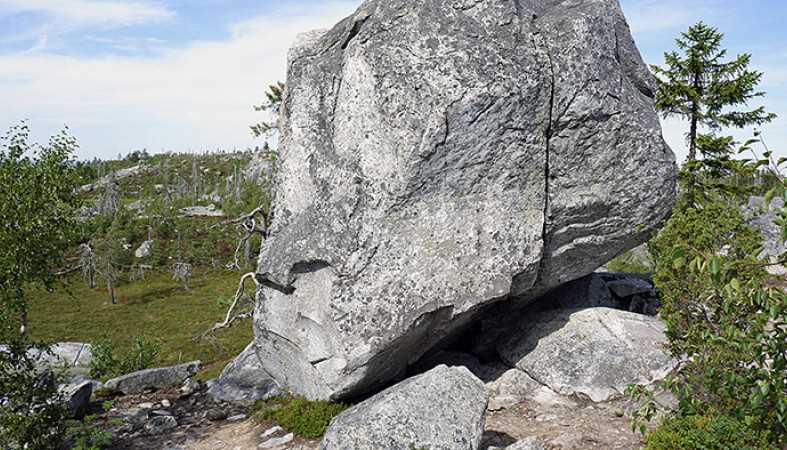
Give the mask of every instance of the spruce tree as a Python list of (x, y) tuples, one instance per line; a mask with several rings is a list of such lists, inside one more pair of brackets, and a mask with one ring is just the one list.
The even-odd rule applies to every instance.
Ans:
[[(698, 149), (704, 156), (717, 156), (729, 152), (729, 141), (720, 140), (715, 134), (725, 127), (741, 128), (770, 122), (777, 116), (767, 112), (763, 106), (752, 109), (745, 108), (749, 101), (765, 94), (757, 90), (763, 73), (749, 69), (752, 55), (745, 53), (730, 61), (725, 61), (727, 50), (721, 47), (724, 35), (715, 28), (700, 22), (691, 27), (675, 41), (679, 50), (665, 53), (665, 67), (651, 66), (659, 85), (655, 104), (664, 117), (679, 117), (691, 122), (687, 138), (689, 148), (688, 161), (696, 161)], [(701, 134), (701, 127), (706, 128), (711, 133)]]

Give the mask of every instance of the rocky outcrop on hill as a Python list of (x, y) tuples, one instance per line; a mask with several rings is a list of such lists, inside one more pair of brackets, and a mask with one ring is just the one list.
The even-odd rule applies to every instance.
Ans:
[(484, 419), (487, 402), (487, 392), (483, 383), (464, 367), (449, 368), (443, 365), (421, 375), (411, 378), (384, 391), (351, 408), (333, 419), (322, 442), (321, 450), (375, 450), (380, 449), (397, 450), (428, 449), (455, 450), (474, 450), (478, 448), (484, 431)]
[(527, 0), (516, 1), (370, 0), (330, 31), (305, 34), (290, 52), (274, 219), (258, 268), (259, 290), (254, 322), (257, 350), (263, 369), (284, 386), (312, 398), (342, 398), (374, 391), (405, 374), (407, 367), (434, 346), (478, 319), (488, 306), (508, 297), (526, 303), (552, 288), (588, 274), (620, 252), (639, 245), (670, 210), (675, 194), (675, 157), (663, 141), (653, 98), (653, 81), (634, 44), (617, 0), (574, 3)]

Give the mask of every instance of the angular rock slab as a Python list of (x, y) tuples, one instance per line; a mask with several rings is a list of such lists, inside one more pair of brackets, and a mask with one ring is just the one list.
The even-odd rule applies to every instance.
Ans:
[(650, 231), (668, 214), (675, 198), (675, 157), (664, 142), (654, 104), (654, 83), (636, 48), (617, 0), (566, 2), (534, 0), (368, 0), (356, 12), (330, 30), (302, 35), (289, 53), (287, 89), (282, 108), (282, 134), (274, 220), (257, 268), (262, 285), (255, 314), (256, 345), (265, 370), (284, 386), (312, 398), (342, 398), (373, 391), (404, 375), (405, 368), (446, 336), (472, 322), (486, 306), (510, 295), (527, 301), (549, 289), (592, 272), (614, 256), (645, 241)]
[(499, 343), (498, 351), (503, 360), (521, 370), (538, 382), (563, 395), (583, 394), (595, 402), (606, 401), (623, 393), (629, 384), (649, 384), (662, 379), (676, 367), (676, 361), (668, 356), (663, 346), (666, 342), (665, 325), (656, 318), (607, 308), (591, 308), (580, 310), (561, 310), (544, 312), (527, 321), (508, 339)]
[(332, 420), (322, 441), (321, 450), (408, 450), (425, 448), (432, 450), (476, 450), (480, 445), (484, 429), (487, 394), (484, 384), (467, 369), (463, 367), (438, 366), (430, 371), (404, 381), (347, 410)]
[(253, 342), (231, 363), (223, 370), (219, 378), (208, 390), (208, 394), (215, 399), (226, 402), (242, 402), (249, 403), (259, 400), (264, 400), (280, 394), (279, 386), (264, 370), (258, 358)]
[(104, 385), (105, 388), (125, 394), (135, 394), (142, 393), (150, 389), (166, 389), (181, 386), (185, 380), (195, 375), (200, 370), (202, 363), (199, 361), (192, 362), (169, 367), (146, 369), (121, 376), (107, 381)]

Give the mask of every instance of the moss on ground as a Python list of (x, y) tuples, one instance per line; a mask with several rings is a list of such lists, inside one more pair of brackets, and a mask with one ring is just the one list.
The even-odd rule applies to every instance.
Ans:
[(77, 276), (70, 285), (52, 292), (39, 291), (31, 292), (30, 331), (33, 338), (47, 342), (73, 341), (94, 343), (106, 338), (121, 347), (130, 345), (136, 336), (144, 336), (156, 340), (160, 345), (156, 365), (168, 365), (199, 359), (206, 365), (206, 375), (217, 375), (232, 358), (243, 350), (253, 338), (249, 319), (238, 323), (233, 328), (219, 332), (214, 339), (195, 341), (195, 337), (223, 319), (229, 299), (234, 295), (240, 273), (224, 270), (197, 269), (187, 291), (167, 273), (148, 273), (145, 280), (122, 284), (115, 289), (119, 304), (111, 304), (105, 288), (89, 289)]

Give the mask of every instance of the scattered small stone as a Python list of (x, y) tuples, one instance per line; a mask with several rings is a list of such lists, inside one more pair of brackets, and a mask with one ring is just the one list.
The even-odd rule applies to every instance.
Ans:
[(545, 449), (542, 443), (535, 437), (529, 437), (519, 441), (505, 448), (505, 450), (543, 450)]
[(258, 448), (263, 449), (270, 449), (282, 446), (287, 444), (294, 440), (294, 433), (290, 433), (282, 437), (272, 438), (260, 444), (259, 444)]
[(181, 388), (180, 387), (180, 392), (182, 396), (186, 397), (191, 395), (196, 392), (201, 388), (201, 384), (199, 381), (189, 378), (185, 382)]
[(163, 408), (167, 408), (171, 407), (171, 402), (167, 399), (163, 399), (161, 402), (161, 404)]
[(245, 414), (239, 414), (227, 418), (226, 421), (231, 423), (235, 422), (239, 422), (245, 420), (248, 416)]
[(226, 411), (219, 409), (211, 409), (206, 412), (206, 418), (207, 418), (212, 421), (218, 421), (226, 419), (228, 415)]
[(154, 403), (150, 402), (143, 402), (138, 405), (137, 404), (138, 408), (145, 409), (152, 409), (155, 405)]
[(170, 411), (166, 410), (155, 410), (151, 412), (152, 417), (153, 416), (171, 416), (173, 415)]
[(161, 434), (172, 429), (176, 428), (178, 424), (175, 418), (171, 416), (159, 416), (153, 418), (145, 425), (145, 429), (148, 433), (153, 434)]
[(274, 426), (261, 434), (260, 439), (265, 439), (279, 433), (284, 432), (283, 428), (279, 426)]

